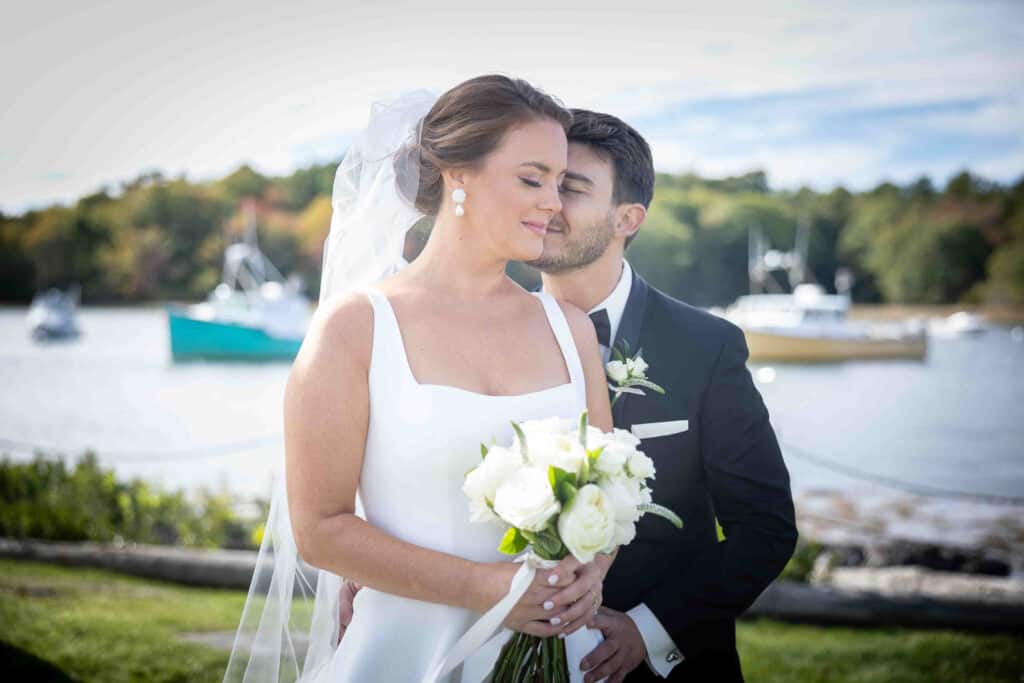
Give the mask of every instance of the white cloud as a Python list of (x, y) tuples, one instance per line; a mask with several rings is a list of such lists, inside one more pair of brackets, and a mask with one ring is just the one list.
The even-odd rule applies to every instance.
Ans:
[[(287, 173), (312, 159), (329, 159), (364, 120), (371, 100), (413, 86), (440, 91), (469, 76), (496, 70), (528, 78), (571, 105), (607, 110), (641, 124), (682, 103), (718, 98), (808, 92), (801, 109), (778, 105), (779, 118), (752, 126), (702, 113), (680, 116), (673, 131), (650, 130), (651, 139), (688, 141), (718, 135), (749, 145), (751, 152), (737, 156), (733, 150), (698, 159), (702, 169), (769, 165), (774, 178), (797, 178), (796, 165), (821, 178), (870, 167), (845, 141), (822, 148), (850, 158), (824, 159), (817, 168), (810, 153), (798, 164), (776, 156), (800, 144), (780, 150), (754, 144), (762, 137), (798, 137), (810, 114), (849, 107), (890, 106), (971, 98), (993, 98), (994, 102), (974, 114), (949, 114), (931, 120), (954, 130), (976, 134), (1021, 133), (1021, 104), (1016, 95), (1024, 70), (1024, 9), (1016, 2), (851, 3), (768, 2), (664, 3), (654, 1), (565, 3), (531, 0), (500, 8), (465, 0), (438, 5), (384, 0), (370, 4), (317, 1), (294, 5), (241, 2), (185, 2), (161, 6), (120, 1), (87, 4), (24, 3), (4, 12), (8, 38), (0, 45), (0, 87), (10, 96), (0, 110), (0, 208), (7, 211), (79, 195), (155, 168), (196, 178), (217, 176), (246, 161), (264, 172)], [(991, 160), (964, 157), (962, 165), (1003, 168)], [(668, 164), (675, 152), (658, 152)]]

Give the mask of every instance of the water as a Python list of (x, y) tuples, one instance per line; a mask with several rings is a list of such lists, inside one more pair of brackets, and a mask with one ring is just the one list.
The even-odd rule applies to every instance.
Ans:
[[(171, 487), (223, 487), (241, 494), (267, 494), (272, 464), (281, 462), (282, 399), (289, 363), (250, 364), (204, 362), (175, 365), (171, 362), (166, 317), (162, 308), (85, 308), (79, 313), (83, 336), (75, 342), (41, 345), (30, 340), (24, 326), (25, 308), (0, 308), (0, 449), (17, 458), (31, 457), (27, 443), (56, 448), (76, 458), (85, 448), (95, 448), (101, 461), (126, 477), (140, 477)], [(819, 490), (841, 491), (852, 501), (887, 492), (903, 497), (905, 493), (822, 466), (800, 455), (804, 452), (870, 473), (921, 485), (1024, 498), (1024, 341), (1004, 326), (974, 338), (933, 339), (927, 362), (853, 362), (831, 365), (751, 365), (783, 445), (795, 492), (812, 496)], [(932, 503), (948, 511), (957, 507), (940, 498)], [(1009, 511), (1004, 506), (993, 509), (993, 520)], [(1018, 518), (1024, 507), (1008, 508)]]

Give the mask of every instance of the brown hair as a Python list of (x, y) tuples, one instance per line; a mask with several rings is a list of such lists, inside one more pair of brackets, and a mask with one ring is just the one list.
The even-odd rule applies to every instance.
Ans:
[(442, 170), (457, 167), (472, 168), (497, 147), (505, 133), (514, 126), (533, 120), (548, 118), (558, 122), (567, 132), (572, 122), (572, 115), (561, 103), (523, 80), (500, 75), (485, 75), (468, 80), (449, 90), (440, 97), (421, 122), (419, 141), (405, 146), (397, 153), (394, 163), (400, 192), (426, 215), (436, 215), (440, 207), (444, 188)]
[[(648, 209), (653, 197), (655, 178), (652, 154), (647, 142), (635, 129), (620, 119), (611, 115), (580, 109), (572, 109), (573, 122), (568, 132), (568, 142), (586, 144), (599, 155), (613, 164), (614, 175), (612, 200), (615, 206), (625, 203), (639, 203)], [(638, 233), (634, 233), (625, 241), (626, 248)]]

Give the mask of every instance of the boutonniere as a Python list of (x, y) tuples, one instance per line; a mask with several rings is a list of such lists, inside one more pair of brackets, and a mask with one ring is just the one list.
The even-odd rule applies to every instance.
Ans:
[(663, 395), (667, 392), (663, 388), (647, 379), (646, 372), (649, 366), (642, 357), (642, 350), (638, 349), (636, 353), (630, 356), (628, 344), (624, 342), (622, 349), (613, 348), (612, 352), (614, 360), (609, 361), (605, 367), (609, 389), (615, 394), (611, 402), (613, 406), (623, 393), (645, 396), (642, 387)]

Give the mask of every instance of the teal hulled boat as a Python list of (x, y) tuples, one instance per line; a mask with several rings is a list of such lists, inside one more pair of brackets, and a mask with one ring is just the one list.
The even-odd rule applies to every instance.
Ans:
[(197, 358), (247, 360), (289, 360), (295, 358), (303, 338), (275, 338), (263, 330), (236, 323), (199, 319), (184, 306), (168, 304), (167, 309), (170, 328), (172, 357), (177, 361)]
[(249, 223), (245, 240), (231, 245), (225, 250), (222, 280), (204, 302), (192, 304), (168, 304), (166, 308), (168, 316), (172, 357), (176, 361), (200, 358), (246, 360), (289, 360), (295, 357), (302, 342), (312, 314), (312, 302), (301, 292), (302, 280), (294, 276), (285, 279), (258, 247), (255, 223), (252, 217), (254, 209), (251, 203), (246, 208), (249, 215)]

